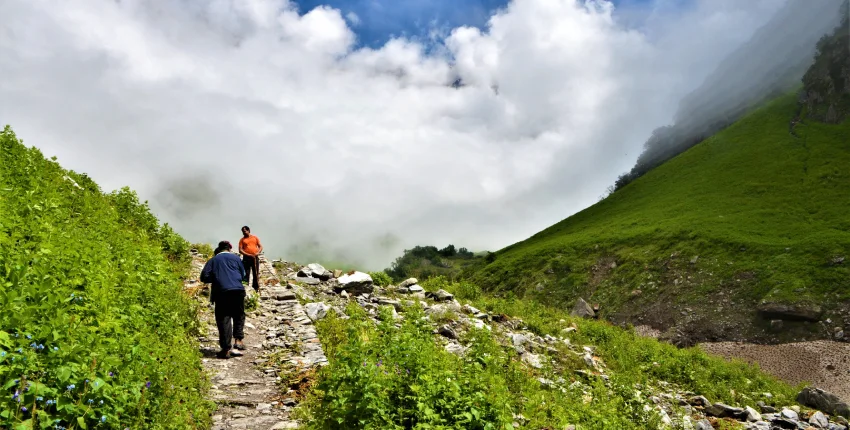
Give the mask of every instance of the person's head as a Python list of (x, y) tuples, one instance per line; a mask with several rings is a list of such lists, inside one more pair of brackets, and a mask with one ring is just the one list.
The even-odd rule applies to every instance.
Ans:
[(232, 250), (232, 246), (229, 241), (220, 241), (218, 245), (214, 252), (214, 255), (218, 255), (220, 253), (224, 251), (228, 251)]
[(247, 226), (243, 226), (241, 229), (242, 233), (244, 237), (248, 237), (250, 234), (251, 229)]

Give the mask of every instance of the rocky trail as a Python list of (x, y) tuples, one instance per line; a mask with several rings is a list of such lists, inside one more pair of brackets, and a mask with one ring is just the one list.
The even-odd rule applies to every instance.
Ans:
[(205, 260), (195, 254), (192, 277), (187, 283), (190, 289), (195, 285), (202, 292), (195, 296), (206, 304), (201, 319), (206, 325), (206, 334), (199, 339), (204, 365), (211, 377), (211, 397), (219, 407), (213, 417), (213, 430), (232, 430), (241, 429), (274, 430), (299, 428), (298, 422), (289, 415), (302, 394), (299, 389), (316, 367), (327, 364), (314, 328), (292, 289), (281, 286), (274, 267), (268, 260), (261, 256), (260, 280), (262, 285), (259, 296), (249, 288), (248, 303), (257, 303), (257, 308), (247, 312), (244, 341), (246, 346), (243, 356), (224, 360), (215, 357), (218, 348), (218, 335), (212, 307), (208, 306), (208, 291), (197, 280)]
[[(462, 343), (460, 334), (474, 328), (490, 330), (505, 345), (510, 346), (529, 369), (542, 369), (553, 363), (555, 354), (575, 354), (587, 367), (579, 372), (590, 378), (602, 378), (607, 384), (609, 371), (592, 346), (570, 343), (570, 333), (576, 326), (567, 327), (561, 336), (540, 336), (531, 332), (520, 319), (505, 315), (490, 315), (468, 304), (462, 304), (446, 291), (426, 292), (414, 279), (383, 288), (374, 285), (368, 273), (329, 271), (317, 264), (304, 266), (261, 258), (261, 294), (249, 296), (248, 303), (256, 303), (246, 318), (245, 356), (225, 360), (214, 358), (217, 350), (217, 332), (211, 307), (205, 305), (202, 317), (208, 332), (199, 340), (204, 356), (203, 363), (210, 373), (212, 385), (210, 395), (218, 406), (212, 428), (216, 430), (245, 429), (286, 429), (304, 427), (295, 419), (293, 412), (313, 381), (317, 368), (328, 363), (313, 324), (332, 312), (343, 314), (345, 306), (354, 301), (376, 319), (380, 308), (385, 306), (399, 319), (404, 318), (405, 307), (421, 306), (433, 328), (434, 340), (450, 353), (463, 355), (469, 346)], [(646, 411), (654, 410), (667, 428), (706, 430), (718, 428), (742, 428), (750, 430), (803, 429), (847, 430), (847, 421), (837, 415), (850, 415), (847, 404), (826, 392), (815, 389), (805, 389), (797, 400), (808, 407), (759, 404), (735, 407), (711, 401), (697, 393), (684, 391), (673, 385), (661, 382), (658, 386), (640, 387)], [(540, 383), (557, 390), (583, 389), (566, 380), (557, 371), (539, 378)], [(193, 279), (187, 280), (187, 288), (198, 290), (197, 300), (205, 300), (204, 287), (196, 279), (204, 260), (199, 256), (195, 256)], [(515, 428), (523, 428), (523, 417), (516, 416)]]

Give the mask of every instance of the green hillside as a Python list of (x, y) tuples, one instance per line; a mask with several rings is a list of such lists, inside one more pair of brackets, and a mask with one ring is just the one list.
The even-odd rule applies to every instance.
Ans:
[[(803, 121), (797, 124), (792, 136), (788, 125), (799, 109), (793, 94), (769, 103), (723, 131), (659, 167), (595, 205), (556, 224), (527, 239), (497, 252), (492, 263), (480, 262), (466, 274), (486, 289), (542, 299), (568, 307), (579, 296), (601, 305), (602, 317), (665, 329), (675, 327), (669, 335), (685, 343), (703, 339), (805, 337), (825, 335), (827, 330), (815, 324), (787, 323), (781, 333), (771, 333), (766, 317), (758, 318), (755, 310), (766, 303), (794, 303), (815, 314), (819, 305), (827, 312), (820, 319), (840, 317), (850, 298), (850, 260), (843, 262), (850, 249), (850, 122), (834, 125)], [(742, 320), (752, 323), (745, 329), (737, 328)]]
[(37, 149), (25, 147), (8, 127), (0, 133), (0, 283), (0, 382), (4, 394), (0, 398), (0, 429), (90, 428), (105, 429), (171, 429), (208, 427), (212, 405), (204, 399), (208, 384), (192, 334), (197, 326), (193, 303), (183, 295), (180, 276), (188, 271), (188, 244), (166, 225), (162, 226), (129, 189), (106, 194), (87, 176), (62, 169), (57, 162), (46, 159)]

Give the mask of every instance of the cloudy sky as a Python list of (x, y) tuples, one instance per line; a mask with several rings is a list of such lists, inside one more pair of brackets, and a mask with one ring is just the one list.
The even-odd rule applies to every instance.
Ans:
[(157, 215), (193, 241), (237, 240), (240, 226), (248, 223), (265, 242), (268, 254), (293, 259), (347, 260), (371, 269), (384, 267), (403, 249), (417, 244), (454, 245), (494, 250), (522, 239), (595, 202), (617, 175), (630, 169), (652, 129), (670, 122), (680, 98), (699, 84), (725, 56), (743, 42), (787, 0), (514, 0), (205, 0), (6, 0), (0, 4), (0, 122), (11, 125), (24, 142), (57, 157), (65, 167), (90, 174), (106, 191), (129, 185), (150, 202)]

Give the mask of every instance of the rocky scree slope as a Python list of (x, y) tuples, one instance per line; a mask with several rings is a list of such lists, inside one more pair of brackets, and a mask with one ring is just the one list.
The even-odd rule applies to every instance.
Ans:
[(673, 159), (596, 204), (527, 239), (503, 249), (465, 272), (466, 278), (496, 294), (535, 298), (569, 309), (580, 296), (600, 307), (600, 316), (618, 323), (649, 326), (659, 331), (662, 337), (682, 346), (707, 341), (783, 342), (807, 339), (844, 339), (850, 324), (850, 260), (850, 223), (847, 218), (850, 202), (846, 197), (850, 184), (850, 123), (826, 124), (810, 121), (797, 123), (789, 134), (789, 121), (798, 112), (797, 96), (788, 94), (764, 106), (723, 131)]
[[(571, 317), (560, 311), (532, 303), (488, 297), (470, 284), (450, 283), (438, 278), (420, 283), (413, 278), (396, 285), (375, 286), (368, 273), (329, 271), (317, 264), (300, 267), (292, 263), (276, 262), (288, 289), (295, 292), (311, 320), (315, 322), (330, 364), (320, 369), (305, 401), (294, 412), (308, 428), (348, 427), (369, 428), (408, 428), (434, 426), (444, 428), (530, 428), (545, 429), (668, 428), (695, 429), (730, 428), (761, 429), (784, 428), (846, 430), (847, 405), (819, 389), (807, 388), (800, 394), (745, 365), (711, 358), (696, 349), (678, 349), (601, 322)], [(795, 399), (815, 409), (800, 408)], [(464, 405), (453, 410), (454, 401)]]

